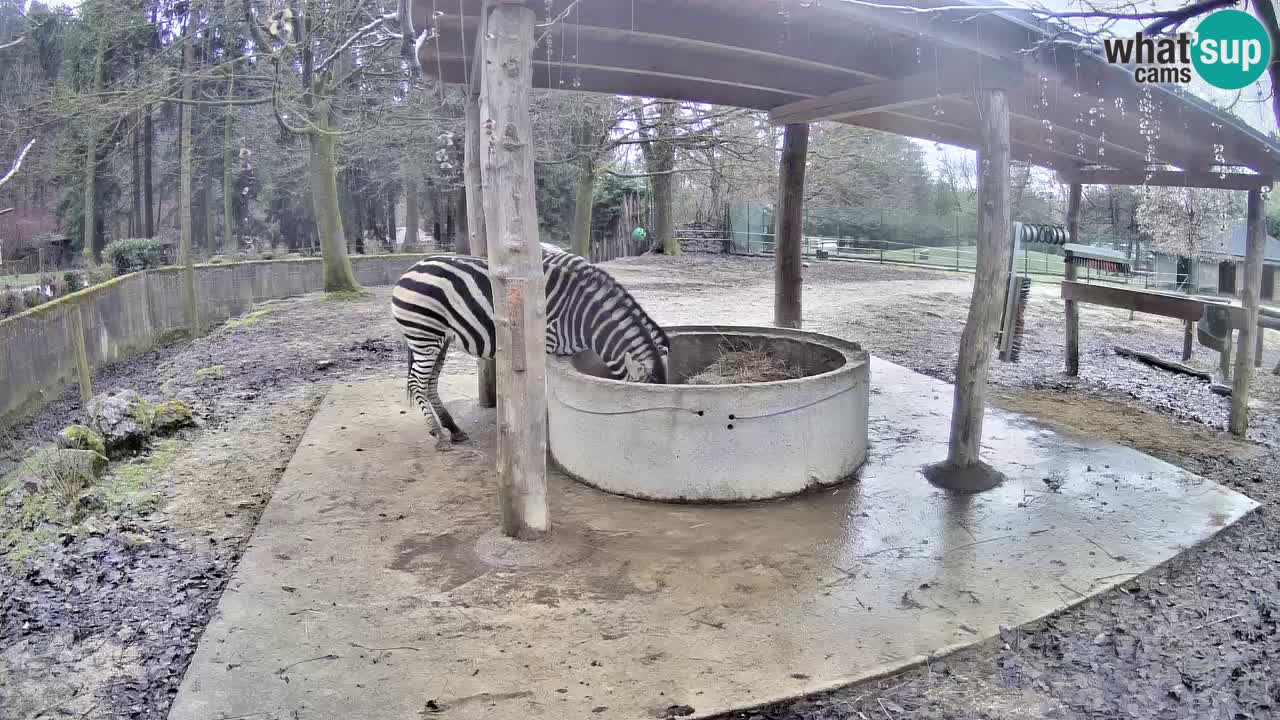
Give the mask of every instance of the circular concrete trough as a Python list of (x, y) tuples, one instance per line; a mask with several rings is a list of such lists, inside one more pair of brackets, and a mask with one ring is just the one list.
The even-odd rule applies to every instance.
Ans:
[[(573, 478), (604, 491), (636, 498), (677, 502), (736, 502), (778, 498), (841, 482), (853, 476), (866, 459), (869, 391), (869, 358), (858, 344), (825, 335), (788, 329), (741, 326), (683, 326), (667, 328), (671, 343), (668, 385), (629, 383), (595, 376), (583, 359), (548, 358), (549, 446), (553, 462)], [(737, 349), (754, 345), (805, 369), (809, 376), (772, 382), (714, 385), (678, 384), (716, 360), (724, 349)]]

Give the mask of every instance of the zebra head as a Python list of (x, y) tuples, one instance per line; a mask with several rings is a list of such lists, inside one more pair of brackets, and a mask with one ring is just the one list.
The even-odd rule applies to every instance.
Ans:
[(611, 379), (666, 384), (669, 340), (665, 332), (650, 317), (624, 287), (603, 270), (586, 262), (573, 264), (571, 285), (575, 287), (579, 302), (571, 303), (577, 310), (573, 325), (582, 345), (593, 350), (607, 367)]

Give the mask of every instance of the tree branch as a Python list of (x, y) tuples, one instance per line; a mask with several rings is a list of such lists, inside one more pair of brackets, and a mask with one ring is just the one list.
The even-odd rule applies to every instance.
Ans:
[[(400, 52), (402, 59), (408, 66), (408, 72), (411, 79), (415, 77), (418, 71), (418, 64), (415, 49), (416, 32), (413, 26), (412, 16), (410, 6), (410, 0), (398, 0), (398, 7), (397, 14), (400, 20), (401, 38), (401, 45)], [(464, 55), (465, 53), (465, 36), (464, 38)]]
[(1268, 72), (1272, 85), (1272, 97), (1273, 113), (1277, 122), (1280, 123), (1280, 55), (1275, 49), (1280, 41), (1280, 25), (1277, 21), (1277, 15), (1271, 0), (1256, 0), (1255, 5), (1259, 18), (1266, 29), (1273, 49), (1272, 59), (1268, 66)]
[(359, 28), (330, 54), (315, 66), (315, 71), (323, 73), (335, 59), (351, 47), (353, 43), (367, 35), (381, 28), (384, 24), (398, 19), (398, 13), (388, 13)]
[(672, 170), (638, 173), (622, 173), (611, 170), (605, 170), (606, 173), (616, 177), (625, 178), (645, 178), (657, 176), (672, 175), (681, 171), (673, 168)]
[(264, 55), (272, 55), (274, 51), (271, 45), (264, 36), (253, 12), (251, 0), (242, 0), (244, 16), (250, 32), (250, 35), (257, 49)]
[(20, 36), (13, 40), (0, 45), (0, 51), (16, 46), (20, 44), (25, 41), (26, 37), (24, 36)]
[(0, 187), (2, 187), (17, 175), (26, 156), (37, 140), (33, 137), (20, 152), (10, 169), (4, 176), (0, 177)]
[(279, 127), (287, 133), (302, 136), (308, 136), (315, 133), (311, 128), (298, 128), (290, 125), (284, 118), (280, 111), (279, 104), (279, 71), (278, 62), (276, 62), (276, 79), (272, 89), (271, 102), (273, 114)]
[[(1170, 13), (1166, 13), (1165, 17), (1155, 19), (1143, 29), (1143, 34), (1152, 35), (1160, 33), (1167, 28), (1175, 29), (1183, 23), (1190, 19), (1217, 9), (1237, 5), (1236, 0), (1201, 0), (1201, 1)], [(1259, 0), (1256, 4), (1270, 6), (1270, 0)]]

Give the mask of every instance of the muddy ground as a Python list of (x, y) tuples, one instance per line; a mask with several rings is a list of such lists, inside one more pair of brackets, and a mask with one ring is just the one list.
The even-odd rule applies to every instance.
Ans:
[[(1272, 679), (1279, 645), (1276, 606), (1280, 590), (1280, 525), (1272, 519), (1280, 480), (1280, 377), (1259, 374), (1249, 443), (1233, 442), (1221, 433), (1229, 404), (1200, 383), (1114, 356), (1116, 343), (1176, 359), (1181, 347), (1180, 323), (1098, 308), (1083, 309), (1081, 378), (1062, 377), (1062, 306), (1052, 285), (1033, 293), (1021, 363), (993, 365), (993, 401), (1069, 430), (1126, 444), (1233, 487), (1264, 503), (1263, 508), (1218, 538), (1146, 577), (1050, 620), (1008, 632), (999, 641), (930, 663), (927, 667), (818, 698), (745, 713), (740, 717), (797, 720), (860, 718), (1269, 718), (1280, 705), (1280, 683)], [(202, 426), (138, 462), (150, 502), (113, 510), (59, 533), (23, 563), (0, 562), (0, 717), (163, 718), (203, 628), (274, 486), (326, 387), (336, 380), (401, 372), (403, 355), (387, 310), (388, 288), (377, 288), (360, 300), (330, 301), (314, 296), (264, 305), (243, 321), (111, 368), (95, 379), (98, 391), (132, 389), (159, 397), (175, 395), (194, 400)], [(941, 379), (951, 380), (972, 277), (889, 266), (815, 262), (805, 271), (806, 328), (861, 341), (870, 352)], [(662, 323), (768, 324), (772, 316), (772, 262), (760, 258), (634, 258), (606, 265)], [(44, 441), (79, 416), (79, 400), (69, 394), (8, 435), (0, 452), (2, 474), (27, 446)], [(1192, 364), (1214, 370), (1217, 354), (1198, 347)], [(454, 355), (445, 372), (474, 373), (470, 359)], [(1271, 337), (1265, 368), (1280, 360), (1280, 339)]]

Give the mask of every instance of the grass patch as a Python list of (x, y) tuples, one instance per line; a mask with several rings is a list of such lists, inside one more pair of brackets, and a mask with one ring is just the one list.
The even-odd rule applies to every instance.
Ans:
[(226, 376), (227, 371), (224, 365), (217, 365), (209, 367), (201, 368), (194, 371), (195, 377), (206, 378), (221, 378)]
[(27, 273), (29, 274), (9, 275), (0, 276), (0, 287), (22, 287), (39, 284), (41, 276), (39, 273)]
[(273, 311), (269, 308), (264, 308), (236, 318), (229, 319), (225, 324), (228, 328), (235, 329), (252, 326), (258, 324), (261, 320), (270, 315)]
[(155, 509), (160, 499), (158, 479), (172, 464), (182, 446), (179, 440), (167, 439), (157, 444), (152, 452), (147, 456), (114, 468), (101, 482), (98, 491), (108, 514), (120, 514), (125, 513), (144, 514)]
[(323, 298), (325, 302), (349, 302), (364, 301), (374, 296), (370, 290), (361, 289), (352, 291), (328, 291), (324, 293)]
[(13, 570), (18, 571), (25, 562), (42, 556), (44, 552), (57, 538), (56, 530), (47, 525), (42, 525), (32, 530), (27, 530), (16, 528), (9, 530), (0, 541), (0, 547), (4, 550), (3, 554)]
[[(128, 515), (144, 515), (156, 509), (162, 497), (160, 480), (174, 462), (183, 444), (175, 439), (166, 439), (157, 444), (149, 455), (125, 464), (111, 466), (111, 471), (93, 486), (66, 486), (55, 481), (38, 493), (25, 495), (19, 508), (8, 509), (0, 503), (4, 530), (0, 537), (0, 552), (14, 570), (19, 570), (28, 560), (40, 560), (62, 535), (82, 536), (102, 531), (103, 524), (110, 524), (110, 518)], [(9, 483), (4, 492), (24, 492), (20, 486)]]

